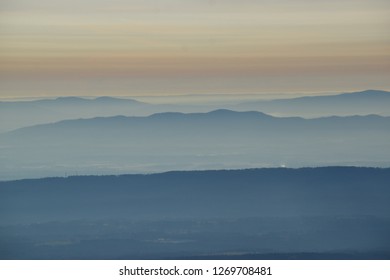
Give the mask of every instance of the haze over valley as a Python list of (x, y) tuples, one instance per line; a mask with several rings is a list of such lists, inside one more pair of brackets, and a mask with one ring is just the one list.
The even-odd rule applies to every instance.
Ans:
[[(298, 117), (275, 117), (256, 111), (240, 112), (222, 109), (204, 113), (159, 113), (144, 117), (132, 117), (120, 116), (70, 120), (21, 128), (0, 134), (0, 143), (2, 152), (1, 173), (3, 180), (46, 177), (50, 176), (119, 174), (126, 173), (147, 173), (174, 170), (194, 170), (247, 168), (264, 167), (346, 166), (355, 165), (360, 166), (389, 167), (390, 149), (390, 117), (376, 115), (337, 117), (325, 117), (310, 119)], [(56, 108), (58, 100), (54, 100), (51, 104)], [(109, 99), (105, 101), (117, 104), (116, 100)], [(84, 100), (80, 103), (97, 102)], [(127, 103), (118, 102), (122, 107)], [(75, 99), (77, 105), (81, 100)]]
[(219, 102), (195, 101), (180, 102), (173, 102), (169, 99), (163, 103), (164, 98), (160, 98), (160, 103), (146, 103), (131, 99), (108, 97), (89, 98), (73, 97), (63, 97), (52, 99), (40, 99), (32, 101), (0, 101), (0, 133), (28, 126), (56, 122), (68, 119), (72, 119), (115, 116), (146, 116), (157, 113), (168, 112), (180, 112), (184, 113), (205, 112), (221, 109), (227, 109), (237, 111), (259, 111), (273, 116), (288, 117), (294, 116), (306, 118), (315, 118), (327, 116), (343, 116), (376, 114), (383, 116), (390, 116), (390, 92), (375, 90), (329, 95), (310, 96), (286, 99), (264, 100), (255, 99), (251, 100), (237, 98), (233, 101), (223, 102), (224, 95), (220, 95)]
[(340, 0), (336, 1), (282, 0), (110, 0), (3, 0), (0, 8), (0, 259), (115, 259), (390, 259), (390, 47), (389, 24), (390, 2), (381, 0)]

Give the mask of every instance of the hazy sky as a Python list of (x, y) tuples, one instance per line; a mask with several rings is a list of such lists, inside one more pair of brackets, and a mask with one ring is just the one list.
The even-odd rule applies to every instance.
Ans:
[(254, 93), (351, 91), (371, 88), (390, 90), (390, 1), (386, 0), (171, 0), (0, 0), (0, 97), (48, 96), (69, 95), (148, 95), (214, 93)]

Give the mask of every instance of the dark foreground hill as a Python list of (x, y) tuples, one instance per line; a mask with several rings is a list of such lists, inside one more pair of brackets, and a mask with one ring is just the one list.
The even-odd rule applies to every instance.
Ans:
[(172, 172), (148, 175), (84, 176), (0, 182), (0, 259), (108, 259), (237, 258), (272, 258), (373, 259), (388, 258), (390, 249), (390, 169), (343, 167), (326, 167), (328, 168), (276, 169)]

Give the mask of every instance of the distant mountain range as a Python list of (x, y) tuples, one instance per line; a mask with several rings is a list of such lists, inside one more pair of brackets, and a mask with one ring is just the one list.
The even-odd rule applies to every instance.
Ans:
[(84, 118), (99, 116), (111, 116), (121, 114), (131, 115), (143, 112), (148, 113), (147, 108), (149, 104), (143, 103), (130, 99), (122, 99), (107, 97), (101, 97), (94, 99), (88, 99), (76, 97), (62, 97), (54, 99), (47, 99), (31, 101), (0, 102), (0, 132), (7, 131), (26, 126), (59, 121), (67, 119)]
[(339, 116), (375, 114), (385, 116), (390, 116), (390, 92), (373, 90), (329, 96), (319, 96), (263, 101), (255, 100), (248, 102), (230, 105), (222, 104), (205, 105), (193, 104), (149, 104), (130, 99), (106, 97), (99, 97), (95, 99), (88, 99), (76, 97), (62, 97), (55, 99), (47, 99), (32, 101), (6, 102), (0, 102), (0, 133), (27, 126), (55, 122), (68, 119), (103, 117), (122, 115), (127, 116), (144, 116), (164, 112), (181, 112), (185, 113), (198, 112), (206, 112), (218, 109), (227, 109), (239, 111), (258, 111), (277, 116), (299, 116), (308, 118), (337, 115)]
[(309, 119), (297, 118), (278, 118), (257, 112), (238, 112), (227, 110), (217, 110), (207, 113), (160, 113), (145, 117), (128, 117), (122, 116), (72, 120), (23, 128), (0, 135), (0, 146), (2, 150), (0, 175), (2, 179), (15, 178), (40, 177), (69, 174), (110, 174), (178, 170), (240, 168), (278, 166), (290, 167), (336, 165), (390, 166), (390, 118), (376, 115)]
[(278, 116), (294, 116), (313, 117), (330, 116), (334, 115), (338, 116), (359, 115), (376, 114), (386, 116), (390, 116), (390, 92), (375, 90), (367, 90), (365, 91), (323, 96), (309, 96), (291, 99), (284, 99), (265, 101), (255, 101), (243, 103), (233, 107), (237, 110), (255, 110)]
[(388, 259), (390, 255), (390, 188), (390, 92), (371, 90), (346, 94), (238, 103), (233, 105), (149, 104), (127, 99), (100, 97), (93, 99), (69, 97), (22, 102), (0, 102), (0, 259), (225, 259), (235, 257), (245, 259), (275, 258), (280, 259), (309, 258)]

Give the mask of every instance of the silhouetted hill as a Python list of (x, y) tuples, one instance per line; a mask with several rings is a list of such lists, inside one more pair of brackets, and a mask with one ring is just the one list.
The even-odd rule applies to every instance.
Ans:
[(35, 137), (45, 139), (50, 135), (56, 136), (63, 141), (68, 141), (64, 135), (74, 135), (77, 141), (82, 140), (92, 143), (94, 139), (80, 139), (84, 137), (90, 137), (91, 133), (97, 133), (101, 137), (112, 137), (112, 134), (107, 135), (108, 130), (123, 141), (130, 133), (132, 137), (144, 137), (143, 133), (158, 134), (163, 134), (167, 137), (177, 137), (186, 136), (193, 137), (189, 132), (203, 133), (198, 135), (208, 141), (215, 129), (224, 134), (228, 134), (237, 138), (259, 135), (272, 137), (271, 133), (283, 134), (287, 137), (294, 137), (298, 133), (309, 133), (314, 130), (317, 132), (333, 130), (336, 132), (340, 130), (351, 132), (370, 130), (380, 130), (386, 133), (390, 126), (390, 117), (383, 117), (375, 115), (339, 117), (330, 117), (314, 119), (306, 119), (295, 117), (283, 118), (270, 116), (260, 112), (237, 112), (223, 109), (204, 113), (190, 113), (186, 114), (174, 112), (159, 113), (146, 117), (128, 117), (124, 116), (104, 117), (99, 117), (88, 119), (66, 120), (55, 123), (39, 125), (23, 128), (0, 135), (4, 139), (10, 138), (14, 142), (33, 141)]
[(30, 101), (0, 102), (0, 132), (8, 131), (22, 127), (45, 123), (60, 121), (65, 119), (86, 118), (90, 118), (98, 116), (112, 116), (120, 114), (131, 115), (136, 115), (144, 110), (146, 114), (154, 111), (147, 112), (147, 108), (151, 108), (154, 106), (131, 99), (123, 99), (108, 97), (100, 97), (92, 99), (88, 99), (79, 97), (60, 97), (55, 99), (46, 99)]
[(265, 101), (258, 101), (246, 102), (232, 107), (233, 109), (240, 110), (255, 110), (264, 112), (272, 115), (285, 116), (293, 116), (316, 117), (337, 115), (338, 116), (359, 115), (376, 114), (386, 116), (390, 116), (390, 92), (375, 90), (366, 90), (366, 91), (347, 93), (335, 95), (317, 96), (311, 96), (289, 99), (284, 99)]
[(180, 218), (233, 217), (270, 216), (363, 215), (390, 216), (390, 190), (388, 182), (390, 181), (390, 169), (343, 167), (293, 169), (281, 168), (241, 170), (172, 172), (147, 175), (96, 176), (77, 176), (65, 178), (53, 178), (0, 182), (0, 200), (3, 209), (1, 223), (25, 223), (49, 221), (59, 219), (71, 219), (126, 218), (129, 214), (133, 218)]
[(168, 112), (181, 112), (185, 113), (206, 112), (223, 108), (238, 111), (260, 111), (271, 115), (282, 116), (319, 117), (336, 115), (341, 116), (375, 114), (385, 116), (390, 116), (390, 93), (385, 91), (368, 90), (366, 91), (328, 96), (317, 96), (265, 101), (254, 100), (244, 103), (237, 101), (237, 104), (226, 104), (222, 102), (218, 104), (149, 104), (126, 98), (101, 97), (90, 99), (75, 97), (61, 97), (54, 99), (46, 99), (30, 101), (0, 102), (0, 133), (32, 125), (56, 122), (68, 119), (103, 117), (120, 115), (129, 116), (147, 116), (155, 113)]
[(335, 165), (390, 166), (390, 117), (372, 116), (333, 117), (313, 119), (294, 118), (277, 118), (258, 112), (237, 112), (226, 110), (218, 110), (207, 113), (162, 113), (144, 117), (133, 117), (117, 116), (113, 117), (71, 120), (19, 129), (0, 136), (0, 145), (3, 149), (0, 165), (0, 178), (4, 179), (55, 176), (67, 174), (110, 174), (142, 172), (155, 172), (173, 170), (215, 169), (287, 166), (291, 167)]
[(390, 185), (390, 169), (343, 167), (289, 169), (285, 168), (238, 170), (173, 172), (145, 175), (98, 176), (76, 176), (65, 178), (48, 178), (0, 182), (0, 259), (321, 259), (388, 259), (390, 250)]
[(45, 99), (29, 101), (0, 102), (0, 132), (10, 131), (18, 128), (40, 124), (56, 122), (69, 119), (104, 117), (120, 115), (131, 116), (146, 116), (154, 113), (170, 111), (193, 112), (201, 112), (209, 110), (207, 106), (184, 105), (166, 104), (150, 104), (127, 98), (116, 98), (104, 96), (95, 98), (67, 97), (61, 97), (54, 99)]

